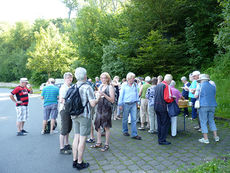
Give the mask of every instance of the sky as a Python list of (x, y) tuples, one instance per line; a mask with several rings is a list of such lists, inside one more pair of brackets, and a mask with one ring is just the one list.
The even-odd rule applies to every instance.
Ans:
[(25, 21), (32, 22), (36, 19), (40, 18), (44, 19), (63, 18), (67, 18), (68, 16), (68, 10), (65, 5), (61, 0), (0, 0), (0, 21), (11, 23), (13, 23), (19, 21)]

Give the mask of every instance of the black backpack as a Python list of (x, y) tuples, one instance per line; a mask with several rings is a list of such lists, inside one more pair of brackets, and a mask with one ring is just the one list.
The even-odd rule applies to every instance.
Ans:
[(65, 98), (64, 109), (68, 114), (74, 116), (78, 116), (84, 112), (84, 107), (86, 107), (82, 105), (82, 103), (80, 95), (79, 90), (82, 85), (86, 84), (87, 83), (84, 83), (82, 84), (78, 87), (76, 86), (78, 85), (74, 85), (70, 88), (69, 89), (66, 94)]

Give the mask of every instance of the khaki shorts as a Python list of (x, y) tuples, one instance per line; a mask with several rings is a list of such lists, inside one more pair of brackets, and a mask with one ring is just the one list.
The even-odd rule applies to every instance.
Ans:
[(83, 117), (73, 117), (72, 115), (72, 119), (74, 131), (75, 134), (80, 134), (80, 136), (86, 136), (90, 135), (91, 127), (91, 121), (93, 121), (89, 118), (90, 119)]
[(28, 111), (29, 113), (28, 108), (27, 106), (18, 106), (16, 107), (17, 117), (17, 122), (25, 122), (28, 118)]

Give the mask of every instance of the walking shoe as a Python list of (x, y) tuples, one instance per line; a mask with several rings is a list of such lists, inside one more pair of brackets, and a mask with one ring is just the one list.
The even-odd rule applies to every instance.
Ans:
[(153, 134), (155, 132), (152, 130), (148, 130), (148, 133)]
[(72, 164), (73, 168), (75, 168), (77, 167), (77, 160), (75, 161), (73, 161), (73, 166)]
[(215, 142), (219, 142), (220, 139), (219, 136), (215, 136), (215, 138), (214, 136)]
[(92, 139), (90, 138), (86, 140), (86, 143), (95, 143), (95, 139)]
[(124, 136), (129, 136), (131, 135), (127, 132), (123, 133)]
[(195, 127), (193, 128), (197, 130), (201, 128), (199, 126), (195, 126)]
[(26, 134), (22, 132), (17, 132), (17, 136), (25, 136)]
[(208, 139), (200, 138), (202, 139), (197, 140), (202, 143), (209, 144), (209, 140)]
[(70, 155), (71, 153), (71, 151), (64, 148), (62, 149), (60, 149), (60, 154), (66, 155)]
[(26, 133), (24, 134), (28, 134), (29, 133), (25, 130), (23, 128), (21, 132)]
[(51, 135), (56, 134), (59, 132), (56, 130), (52, 130), (54, 131), (50, 131), (50, 133)]
[(44, 135), (45, 133), (44, 129), (43, 131), (42, 129), (41, 134)]
[(145, 128), (143, 127), (139, 127), (138, 130), (145, 130)]
[(164, 141), (163, 142), (159, 142), (159, 145), (170, 145), (171, 143), (172, 142)]
[(200, 133), (202, 131), (200, 127), (199, 129), (197, 129)]
[(190, 120), (197, 120), (194, 118), (187, 118)]
[(81, 164), (77, 163), (76, 168), (79, 170), (81, 170), (89, 167), (89, 163), (84, 163), (83, 160)]
[(131, 137), (132, 139), (141, 140), (143, 139), (141, 137), (137, 135), (138, 136)]
[(64, 149), (68, 150), (72, 150), (72, 148), (70, 144), (67, 145), (66, 146), (65, 144)]

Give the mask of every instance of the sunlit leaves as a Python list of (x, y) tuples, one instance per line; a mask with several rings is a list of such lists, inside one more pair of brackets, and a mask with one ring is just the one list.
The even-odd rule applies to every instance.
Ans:
[(34, 47), (28, 54), (30, 57), (28, 60), (27, 66), (28, 68), (37, 72), (46, 72), (49, 77), (52, 73), (57, 71), (64, 72), (68, 70), (71, 62), (70, 59), (75, 60), (71, 56), (72, 52), (73, 54), (73, 49), (71, 43), (68, 38), (64, 34), (60, 34), (58, 28), (53, 24), (51, 22), (45, 31), (41, 26), (40, 33), (37, 32), (35, 33), (36, 43)]

